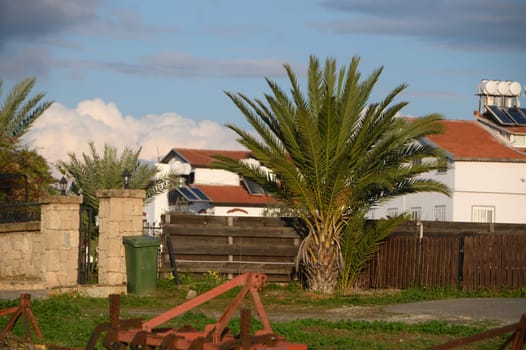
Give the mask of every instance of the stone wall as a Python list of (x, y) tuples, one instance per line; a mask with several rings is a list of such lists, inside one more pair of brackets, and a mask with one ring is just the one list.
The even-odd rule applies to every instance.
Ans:
[(42, 288), (46, 285), (42, 262), (43, 260), (42, 237), (40, 230), (40, 222), (37, 221), (33, 222), (0, 224), (0, 239), (1, 243), (0, 264), (0, 289), (5, 290), (15, 289), (24, 284), (30, 283), (38, 288)]
[(71, 196), (46, 196), (41, 199), (41, 220), (32, 222), (0, 224), (1, 249), (0, 258), (0, 290), (28, 290), (62, 288), (70, 288), (76, 285), (77, 279), (79, 227), (79, 207), (83, 197)]
[(78, 273), (79, 233), (80, 220), (79, 211), (82, 197), (76, 196), (46, 196), (41, 199), (41, 226), (43, 253), (43, 259), (42, 264), (45, 269), (45, 277), (48, 289), (59, 288), (71, 288), (77, 286)]
[(101, 190), (96, 192), (100, 201), (99, 208), (98, 271), (98, 285), (78, 285), (79, 226), (80, 220), (79, 212), (82, 196), (46, 196), (41, 199), (41, 220), (32, 222), (0, 224), (0, 291), (9, 291), (28, 292), (38, 290), (46, 290), (48, 294), (76, 291), (82, 294), (100, 297), (113, 293), (126, 293), (127, 278), (123, 237), (142, 235), (143, 201), (146, 193), (142, 190)]
[(116, 189), (114, 190), (97, 190), (97, 196), (99, 199), (99, 217), (98, 270), (99, 278), (98, 282), (100, 286), (123, 286), (125, 292), (127, 280), (126, 272), (125, 251), (123, 240), (123, 236), (133, 236), (142, 235), (143, 219), (143, 201), (145, 197), (145, 190), (130, 190)]

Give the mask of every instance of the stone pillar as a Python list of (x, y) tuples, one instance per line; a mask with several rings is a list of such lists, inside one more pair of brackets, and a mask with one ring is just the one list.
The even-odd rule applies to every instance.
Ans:
[(145, 197), (145, 190), (114, 189), (112, 190), (97, 190), (96, 194), (99, 199), (99, 210), (98, 217), (99, 229), (98, 252), (98, 280), (99, 286), (126, 286), (127, 280), (125, 258), (125, 251), (123, 243), (123, 236), (131, 236), (142, 235), (143, 225), (143, 201)]
[(43, 269), (48, 289), (76, 287), (78, 278), (79, 231), (80, 221), (79, 209), (82, 202), (82, 196), (64, 196), (51, 195), (40, 198), (41, 210), (41, 249)]

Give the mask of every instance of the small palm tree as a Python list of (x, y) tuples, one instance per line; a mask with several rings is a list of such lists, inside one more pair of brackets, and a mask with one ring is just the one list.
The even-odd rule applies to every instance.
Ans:
[(57, 162), (58, 169), (64, 174), (74, 180), (71, 186), (71, 191), (75, 193), (83, 195), (84, 204), (94, 209), (98, 213), (98, 199), (96, 196), (96, 190), (101, 189), (114, 189), (123, 188), (122, 174), (126, 168), (131, 174), (129, 187), (133, 189), (145, 189), (148, 198), (162, 191), (165, 187), (165, 180), (156, 177), (157, 171), (156, 167), (140, 161), (139, 156), (142, 149), (133, 150), (127, 147), (119, 155), (116, 147), (106, 144), (104, 148), (104, 154), (101, 156), (97, 151), (93, 142), (89, 142), (89, 154), (82, 153), (80, 158), (73, 153), (69, 153), (69, 161), (61, 161)]
[[(355, 56), (348, 66), (337, 70), (335, 59), (327, 59), (322, 70), (318, 58), (310, 57), (306, 94), (301, 89), (294, 73), (289, 65), (284, 65), (291, 87), (290, 96), (273, 81), (266, 79), (272, 94), (265, 94), (265, 101), (227, 92), (227, 96), (233, 101), (254, 129), (254, 134), (232, 124), (226, 125), (239, 135), (238, 141), (254, 154), (260, 165), (217, 156), (217, 166), (240, 174), (254, 180), (267, 189), (305, 223), (306, 233), (299, 250), (298, 261), (305, 276), (308, 289), (323, 293), (334, 293), (343, 267), (341, 246), (344, 233), (363, 217), (367, 209), (385, 200), (407, 193), (426, 191), (435, 191), (448, 194), (448, 189), (444, 184), (418, 176), (437, 167), (435, 161), (412, 162), (416, 160), (430, 160), (441, 156), (440, 151), (417, 141), (425, 136), (441, 132), (440, 115), (430, 115), (410, 121), (396, 116), (406, 103), (392, 103), (398, 94), (405, 89), (405, 85), (398, 86), (379, 103), (368, 103), (371, 93), (381, 74), (382, 68), (377, 69), (362, 81), (358, 70), (359, 58)], [(360, 245), (369, 240), (359, 239)], [(375, 230), (364, 230), (365, 234)], [(378, 243), (373, 239), (370, 244)]]
[[(42, 101), (46, 93), (38, 93), (26, 101), (31, 90), (35, 86), (36, 78), (26, 78), (14, 86), (6, 98), (4, 102), (0, 107), (0, 133), (6, 137), (18, 139), (28, 131), (35, 120), (40, 116), (52, 105), (53, 101)], [(2, 82), (0, 79), (0, 91), (1, 93)]]

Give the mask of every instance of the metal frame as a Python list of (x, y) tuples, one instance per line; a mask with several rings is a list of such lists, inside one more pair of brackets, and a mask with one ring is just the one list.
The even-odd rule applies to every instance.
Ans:
[(21, 316), (23, 317), (24, 325), (26, 333), (25, 341), (32, 341), (32, 335), (30, 325), (32, 326), (35, 334), (38, 338), (42, 338), (42, 334), (34, 316), (30, 308), (31, 297), (30, 294), (21, 294), (19, 301), (19, 306), (6, 309), (0, 311), (0, 317), (12, 314), (11, 318), (0, 332), (0, 341), (6, 337), (7, 333), (12, 331), (16, 323)]
[[(93, 350), (102, 332), (107, 332), (103, 342), (104, 346), (109, 349), (120, 349), (128, 347), (132, 349), (151, 348), (178, 350), (217, 350), (221, 349), (258, 350), (307, 350), (307, 345), (302, 343), (289, 343), (282, 337), (274, 333), (260, 299), (258, 292), (265, 284), (267, 279), (267, 275), (256, 273), (245, 273), (221, 285), (159, 315), (145, 322), (140, 319), (121, 320), (119, 316), (120, 312), (120, 296), (115, 294), (110, 295), (110, 322), (98, 326), (93, 333), (85, 350)], [(236, 296), (216, 323), (205, 326), (203, 332), (187, 326), (178, 329), (168, 328), (157, 328), (162, 324), (238, 286), (243, 286), (242, 290)], [(250, 311), (245, 309), (241, 310), (241, 329), (239, 337), (235, 337), (226, 327), (233, 314), (247, 294), (249, 293), (264, 329), (255, 331), (254, 335), (250, 335)]]

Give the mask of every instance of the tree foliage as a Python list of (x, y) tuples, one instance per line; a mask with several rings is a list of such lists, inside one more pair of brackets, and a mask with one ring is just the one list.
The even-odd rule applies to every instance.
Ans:
[[(26, 199), (31, 202), (37, 201), (40, 196), (51, 191), (51, 186), (56, 180), (52, 177), (47, 161), (28, 145), (21, 144), (21, 138), (30, 128), (33, 122), (46, 110), (52, 105), (53, 101), (41, 101), (46, 94), (38, 92), (35, 96), (29, 97), (31, 90), (34, 86), (35, 78), (27, 78), (14, 86), (0, 106), (0, 173), (7, 174), (20, 174), (27, 179), (27, 194), (24, 185), (20, 180), (22, 178), (4, 177), (2, 183), (2, 193), (0, 193), (0, 200), (21, 201)], [(0, 79), (0, 95), (3, 82)]]
[[(28, 98), (29, 94), (36, 83), (36, 78), (26, 78), (14, 86), (0, 107), (0, 128), (4, 137), (13, 138), (17, 140), (27, 132), (36, 119), (42, 115), (53, 103), (53, 101), (41, 101), (45, 97), (45, 93), (41, 92), (33, 96)], [(1, 94), (2, 81), (0, 81), (0, 92)]]
[(96, 196), (96, 190), (101, 189), (118, 189), (124, 187), (122, 176), (125, 169), (131, 173), (130, 181), (129, 185), (130, 189), (144, 189), (148, 198), (162, 190), (164, 183), (163, 179), (156, 179), (157, 170), (155, 166), (145, 163), (139, 159), (141, 148), (136, 150), (126, 147), (119, 156), (117, 147), (105, 144), (104, 148), (104, 152), (101, 156), (97, 151), (93, 142), (89, 142), (89, 153), (82, 153), (81, 157), (73, 153), (68, 154), (68, 161), (59, 161), (57, 164), (58, 169), (68, 177), (73, 179), (70, 189), (72, 192), (83, 196), (83, 203), (88, 206), (93, 207), (96, 213), (98, 210), (98, 200)]
[[(295, 74), (289, 65), (284, 65), (291, 87), (289, 95), (273, 81), (266, 79), (270, 92), (264, 95), (264, 99), (251, 99), (241, 93), (226, 93), (244, 115), (255, 132), (245, 130), (233, 124), (226, 125), (238, 135), (238, 141), (254, 154), (261, 166), (218, 156), (217, 166), (239, 173), (259, 183), (303, 220), (307, 228), (300, 249), (298, 259), (309, 289), (324, 293), (334, 293), (340, 273), (353, 270), (345, 267), (342, 252), (343, 241), (361, 250), (353, 253), (346, 245), (347, 256), (355, 260), (362, 254), (364, 244), (375, 246), (384, 234), (374, 230), (356, 230), (364, 225), (363, 215), (373, 206), (402, 194), (426, 191), (432, 191), (448, 194), (448, 188), (443, 184), (419, 175), (437, 168), (436, 158), (443, 156), (438, 149), (417, 141), (429, 135), (441, 133), (440, 115), (433, 114), (411, 120), (398, 117), (406, 102), (394, 103), (395, 99), (407, 86), (396, 86), (382, 101), (369, 103), (371, 95), (383, 69), (379, 68), (363, 79), (358, 69), (359, 57), (354, 57), (347, 67), (337, 68), (335, 59), (328, 58), (322, 68), (318, 59), (310, 56), (306, 91), (302, 91)], [(377, 232), (375, 240), (370, 232)], [(382, 227), (387, 230), (389, 223)]]

